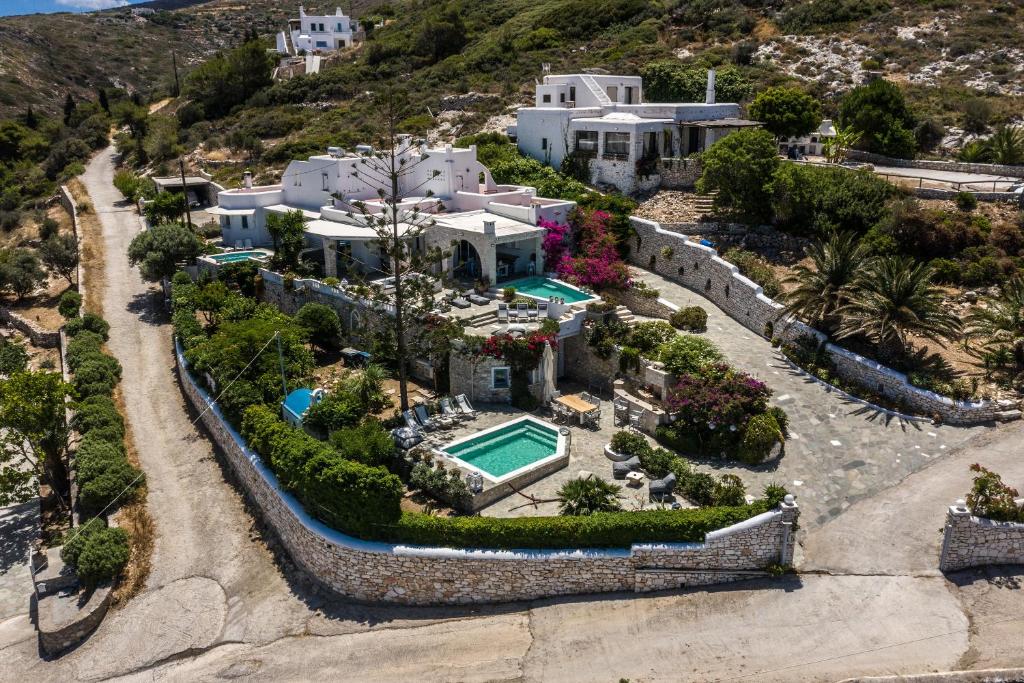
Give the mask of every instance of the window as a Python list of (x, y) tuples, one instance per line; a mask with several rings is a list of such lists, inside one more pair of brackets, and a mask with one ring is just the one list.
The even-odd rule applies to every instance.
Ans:
[(599, 140), (597, 131), (576, 131), (575, 136), (575, 150), (583, 155), (592, 156), (597, 156)]
[(248, 229), (249, 225), (248, 224), (248, 217), (243, 215), (242, 217), (241, 215), (241, 225), (242, 229)]
[(643, 142), (644, 142), (643, 149), (643, 155), (646, 157), (656, 155), (658, 150), (657, 139), (657, 132), (649, 132), (644, 133)]
[(336, 28), (335, 31), (338, 32), (343, 32), (342, 25), (340, 22), (336, 24)]
[(548, 142), (547, 138), (542, 138), (541, 143), (541, 149), (543, 150), (547, 150), (548, 148)]
[(576, 90), (575, 86), (570, 86), (569, 89), (569, 100), (573, 102), (575, 102), (576, 98)]
[(317, 42), (316, 40), (315, 46), (318, 48), (325, 48), (328, 46), (327, 41), (322, 41), (318, 40)]
[(617, 86), (607, 86), (606, 93), (609, 98), (612, 102), (618, 102), (618, 90)]
[(551, 101), (551, 95), (549, 94), (543, 94), (542, 98), (542, 102), (545, 103), (550, 103)]
[(565, 94), (564, 92), (563, 92), (559, 94), (560, 102), (563, 103), (566, 101)]
[(673, 138), (672, 129), (667, 128), (662, 131), (663, 149), (663, 155), (670, 158), (673, 154)]
[(328, 175), (325, 171), (323, 174), (322, 172), (322, 190), (326, 191), (329, 189), (328, 184)]
[(619, 132), (606, 132), (604, 143), (604, 157), (612, 159), (628, 159), (630, 151), (630, 134)]
[(506, 389), (510, 388), (510, 367), (496, 367), (492, 369), (492, 381), (491, 385), (492, 389)]

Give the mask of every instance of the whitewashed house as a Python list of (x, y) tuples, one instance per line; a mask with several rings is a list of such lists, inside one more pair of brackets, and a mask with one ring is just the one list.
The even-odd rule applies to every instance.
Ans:
[[(284, 54), (292, 54), (320, 52), (329, 52), (352, 46), (355, 42), (358, 25), (351, 17), (345, 15), (340, 8), (336, 8), (334, 15), (307, 15), (303, 6), (299, 6), (299, 18), (289, 20), (289, 31), (287, 37), (283, 31), (278, 34), (276, 42), (277, 52)], [(289, 48), (288, 37), (291, 44)]]
[(817, 130), (806, 136), (785, 138), (779, 142), (779, 150), (781, 154), (788, 156), (793, 151), (805, 156), (824, 156), (824, 146), (827, 140), (836, 136), (836, 131), (832, 120), (826, 119), (821, 122)]
[(744, 127), (759, 126), (757, 122), (741, 119), (739, 104), (715, 102), (715, 71), (708, 73), (705, 103), (648, 103), (644, 101), (642, 78), (637, 76), (575, 74), (571, 75), (548, 75), (537, 85), (534, 106), (519, 109), (513, 133), (521, 152), (557, 169), (568, 155), (575, 153), (588, 161), (591, 184), (613, 186), (625, 194), (653, 189), (659, 185), (659, 160), (665, 158), (680, 158), (703, 150), (725, 135)]
[[(484, 277), (493, 282), (544, 272), (542, 243), (546, 230), (537, 224), (542, 220), (565, 223), (576, 203), (537, 197), (535, 188), (496, 184), (487, 168), (476, 159), (476, 147), (428, 149), (408, 136), (401, 136), (396, 159), (410, 170), (401, 176), (399, 209), (410, 212), (415, 208), (437, 221), (416, 238), (415, 249), (439, 248), (450, 253), (442, 265), (446, 275), (469, 281)], [(388, 261), (381, 255), (376, 234), (355, 204), (360, 201), (368, 212), (379, 215), (385, 209), (377, 191), (382, 183), (364, 165), (370, 148), (362, 146), (356, 154), (332, 147), (324, 154), (289, 163), (278, 185), (254, 186), (248, 172), (243, 187), (218, 193), (218, 206), (207, 211), (220, 218), (224, 244), (244, 248), (273, 246), (266, 224), (268, 214), (300, 210), (306, 219), (306, 247), (323, 252), (324, 275), (342, 277), (353, 272), (382, 278), (388, 274)]]

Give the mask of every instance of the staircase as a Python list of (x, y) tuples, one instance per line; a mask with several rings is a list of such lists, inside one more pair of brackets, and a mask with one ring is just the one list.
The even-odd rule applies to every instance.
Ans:
[(581, 79), (584, 84), (592, 93), (601, 105), (609, 105), (613, 104), (607, 94), (599, 85), (591, 75), (582, 75)]
[(628, 325), (635, 323), (635, 317), (629, 309), (622, 305), (618, 305), (613, 312), (616, 319)]
[(704, 195), (698, 195), (695, 199), (695, 210), (700, 216), (713, 214), (714, 208), (714, 204), (718, 191), (716, 190)]

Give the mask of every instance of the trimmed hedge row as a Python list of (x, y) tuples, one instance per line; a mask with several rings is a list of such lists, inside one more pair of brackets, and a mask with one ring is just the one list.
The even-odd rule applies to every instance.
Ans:
[(400, 479), (382, 467), (373, 467), (346, 459), (332, 447), (287, 424), (267, 406), (251, 406), (245, 411), (241, 433), (250, 446), (263, 456), (285, 489), (295, 494), (311, 514), (334, 528), (362, 537), (375, 537), (381, 533), (381, 528), (395, 524), (399, 519), (403, 487)]
[(110, 528), (97, 517), (88, 521), (79, 528), (69, 531), (61, 550), (61, 558), (68, 565), (75, 569), (80, 580), (88, 587), (95, 587), (98, 583), (112, 579), (118, 575), (127, 563), (130, 556), (129, 538), (126, 532), (119, 528)]

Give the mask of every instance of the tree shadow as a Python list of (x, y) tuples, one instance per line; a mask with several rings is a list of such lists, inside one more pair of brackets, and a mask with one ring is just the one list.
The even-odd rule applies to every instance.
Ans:
[(39, 535), (39, 513), (40, 502), (37, 498), (27, 502), (12, 506), (0, 511), (0, 574), (5, 574), (17, 565), (26, 561), (28, 550), (31, 544)]
[(165, 306), (163, 294), (158, 290), (148, 290), (133, 295), (126, 305), (126, 310), (148, 325), (159, 326), (170, 323), (170, 316)]

